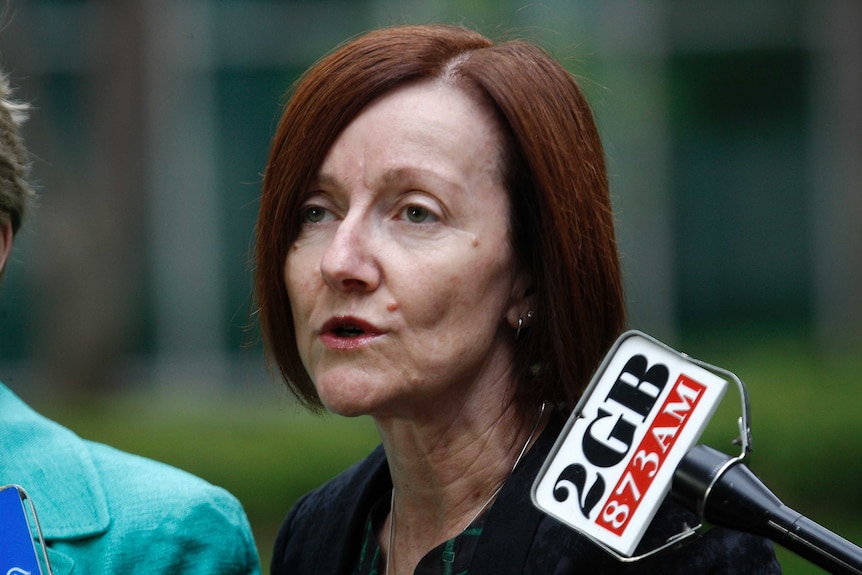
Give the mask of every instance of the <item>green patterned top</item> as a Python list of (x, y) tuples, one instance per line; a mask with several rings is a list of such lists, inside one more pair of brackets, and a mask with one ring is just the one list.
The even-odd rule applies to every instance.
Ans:
[[(483, 517), (479, 517), (457, 536), (437, 546), (424, 556), (415, 569), (414, 575), (467, 575), (477, 542), (483, 531)], [(390, 495), (388, 494), (374, 505), (365, 526), (358, 564), (352, 575), (385, 575), (385, 568), (379, 543), (376, 534), (384, 522), (389, 511)]]

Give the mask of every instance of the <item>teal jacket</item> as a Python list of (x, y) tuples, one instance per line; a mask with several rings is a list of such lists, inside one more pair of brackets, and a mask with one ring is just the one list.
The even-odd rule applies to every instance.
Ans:
[(81, 574), (145, 574), (152, 575), (192, 573), (208, 575), (260, 574), (259, 560), (247, 517), (239, 502), (228, 492), (188, 473), (163, 464), (82, 439), (69, 430), (36, 413), (4, 385), (0, 384), (0, 485), (17, 484), (24, 488), (35, 507), (46, 543), (54, 575)]

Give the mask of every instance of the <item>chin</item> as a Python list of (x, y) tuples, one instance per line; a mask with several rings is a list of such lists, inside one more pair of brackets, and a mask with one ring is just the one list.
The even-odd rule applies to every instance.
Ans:
[(404, 391), (393, 385), (384, 378), (351, 370), (333, 370), (316, 374), (314, 380), (317, 393), (322, 403), (328, 411), (345, 417), (374, 416), (389, 412), (394, 404), (399, 403), (400, 394)]
[(318, 387), (318, 395), (321, 401), (328, 411), (346, 417), (356, 417), (370, 414), (374, 411), (375, 403), (371, 394), (367, 390), (344, 388), (347, 386), (334, 389), (323, 387)]
[(328, 411), (341, 416), (351, 418), (363, 416), (376, 417), (390, 415), (394, 406), (392, 398), (375, 395), (366, 389), (366, 392), (353, 395), (346, 395), (342, 393), (332, 394), (319, 393), (320, 400)]
[(337, 415), (350, 418), (362, 416), (369, 413), (363, 409), (356, 406), (339, 402), (332, 402), (322, 399), (324, 405), (328, 411)]

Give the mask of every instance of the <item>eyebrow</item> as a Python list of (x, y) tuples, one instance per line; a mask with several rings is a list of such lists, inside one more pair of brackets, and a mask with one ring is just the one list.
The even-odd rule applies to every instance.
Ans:
[(403, 167), (389, 168), (382, 176), (381, 181), (384, 185), (389, 185), (396, 184), (404, 180), (413, 178), (413, 177), (429, 172), (425, 170)]
[(309, 180), (309, 187), (328, 187), (335, 188), (339, 187), (338, 180), (333, 176), (323, 172), (319, 172)]
[[(452, 189), (461, 190), (461, 186), (457, 182), (434, 170), (420, 167), (410, 167), (398, 166), (386, 170), (377, 181), (385, 187), (397, 185), (402, 182), (416, 178), (429, 178)], [(339, 179), (335, 176), (326, 172), (320, 172), (309, 181), (312, 187), (317, 186), (334, 189), (341, 189), (342, 185)]]

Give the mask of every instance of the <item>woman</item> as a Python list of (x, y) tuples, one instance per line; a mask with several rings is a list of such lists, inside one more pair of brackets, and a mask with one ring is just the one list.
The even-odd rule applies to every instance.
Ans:
[[(258, 223), (256, 283), (261, 325), (268, 351), (293, 393), (311, 410), (373, 416), (383, 444), (370, 457), (303, 499), (293, 509), (279, 532), (272, 573), (571, 573), (587, 568), (616, 569), (621, 565), (578, 535), (531, 507), (528, 487), (596, 366), (624, 326), (624, 306), (603, 152), (589, 107), (569, 74), (539, 48), (524, 42), (497, 44), (460, 26), (399, 26), (376, 31), (349, 42), (320, 61), (299, 81), (281, 119), (266, 170)], [(689, 571), (709, 552), (722, 567), (743, 549), (742, 561), (768, 573), (774, 559), (770, 547), (740, 534), (720, 533), (693, 551), (676, 553), (661, 564)], [(669, 509), (657, 519), (656, 534), (682, 517), (678, 509)]]

